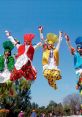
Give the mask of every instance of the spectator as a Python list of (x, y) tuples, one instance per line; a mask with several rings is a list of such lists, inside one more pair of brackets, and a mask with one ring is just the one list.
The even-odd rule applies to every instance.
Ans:
[(21, 110), (20, 113), (19, 112), (18, 117), (25, 117), (24, 114), (23, 110), (22, 112)]
[(31, 117), (37, 117), (36, 111), (34, 110), (32, 110)]

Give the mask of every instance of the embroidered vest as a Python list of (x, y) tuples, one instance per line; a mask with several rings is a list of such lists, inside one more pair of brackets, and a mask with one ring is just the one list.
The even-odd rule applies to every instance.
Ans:
[[(27, 52), (27, 56), (31, 59), (29, 60), (33, 60), (34, 51), (34, 47), (31, 45), (30, 45)], [(23, 53), (24, 55), (25, 49), (25, 45), (20, 45), (18, 49), (18, 56), (17, 54), (18, 57), (22, 55)]]
[[(42, 61), (42, 65), (44, 65), (48, 64), (50, 52), (51, 51), (47, 49), (43, 51)], [(56, 62), (57, 67), (59, 64), (59, 54), (58, 50), (54, 48), (53, 51), (54, 56), (55, 60), (54, 58), (55, 61), (53, 62)]]

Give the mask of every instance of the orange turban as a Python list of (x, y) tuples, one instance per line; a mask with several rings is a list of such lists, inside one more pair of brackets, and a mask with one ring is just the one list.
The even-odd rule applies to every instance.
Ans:
[(27, 41), (32, 41), (32, 39), (36, 36), (33, 34), (24, 34), (24, 39), (25, 43)]

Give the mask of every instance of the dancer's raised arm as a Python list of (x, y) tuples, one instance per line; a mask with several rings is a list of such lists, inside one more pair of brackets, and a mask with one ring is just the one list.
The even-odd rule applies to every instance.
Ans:
[(14, 37), (10, 34), (12, 33), (6, 30), (5, 32), (7, 37), (14, 45), (15, 46), (18, 48), (20, 45), (18, 40), (14, 39)]
[(71, 54), (74, 54), (75, 50), (71, 45), (69, 36), (65, 33), (64, 38), (65, 36), (66, 42), (71, 52)]
[(43, 28), (44, 27), (40, 26), (38, 28), (40, 34), (40, 38), (42, 42), (44, 39), (43, 32)]
[(63, 34), (60, 30), (59, 33), (58, 43), (56, 47), (56, 49), (58, 49), (59, 50), (62, 39), (62, 34)]

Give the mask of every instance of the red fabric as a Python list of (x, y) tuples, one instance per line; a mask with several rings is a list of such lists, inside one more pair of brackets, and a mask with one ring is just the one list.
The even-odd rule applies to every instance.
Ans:
[(33, 34), (26, 34), (24, 35), (24, 39), (25, 43), (27, 41), (32, 41), (32, 39), (36, 36)]
[[(35, 80), (36, 79), (36, 75), (37, 73), (35, 69), (33, 69), (33, 67), (31, 65), (30, 61), (28, 61), (27, 64), (22, 67), (21, 70), (16, 70), (16, 69), (15, 67), (11, 74), (10, 80), (13, 81), (19, 79), (23, 76), (28, 80)], [(27, 54), (28, 58), (30, 58), (30, 60), (33, 60), (34, 50), (34, 48), (31, 44), (28, 49)], [(25, 45), (20, 45), (20, 47), (18, 49), (18, 53), (17, 57), (18, 57), (23, 54), (24, 54), (25, 50)]]
[(79, 82), (82, 82), (82, 78), (81, 79), (80, 77)]
[(25, 50), (25, 45), (20, 45), (18, 49), (18, 52), (17, 57), (18, 57), (23, 54), (24, 54)]
[(11, 74), (10, 79), (12, 81), (14, 81), (21, 78), (23, 75), (23, 71), (21, 70), (16, 70), (16, 68), (14, 68)]
[[(33, 60), (34, 50), (34, 48), (31, 44), (28, 49), (27, 54), (28, 58), (30, 58), (30, 60)], [(25, 50), (25, 45), (20, 45), (18, 49), (18, 54), (16, 55), (16, 59), (23, 54), (24, 54)]]
[[(25, 45), (20, 45), (18, 49), (18, 55), (17, 53), (16, 58), (23, 54), (25, 51)], [(33, 34), (26, 34), (24, 35), (24, 39), (25, 43), (27, 41), (32, 41), (32, 39), (36, 36)], [(27, 53), (28, 57), (32, 60), (33, 59), (34, 49), (31, 44), (30, 47), (31, 48), (29, 48)], [(31, 54), (30, 55), (30, 53), (31, 53)]]
[(25, 65), (23, 66), (21, 70), (16, 70), (16, 69), (15, 67), (11, 74), (10, 79), (12, 81), (14, 81), (21, 78), (21, 77), (25, 77), (27, 81), (28, 80), (35, 80), (36, 78), (37, 72), (36, 71), (31, 65), (30, 61)]
[(30, 65), (30, 62), (28, 63), (22, 67), (23, 75), (26, 79), (27, 80), (35, 80), (36, 78), (37, 73), (35, 69)]
[(34, 47), (32, 45), (28, 48), (27, 55), (29, 59), (30, 57), (30, 60), (33, 60), (34, 51)]
[(47, 49), (47, 44), (44, 44), (43, 46), (43, 50)]

